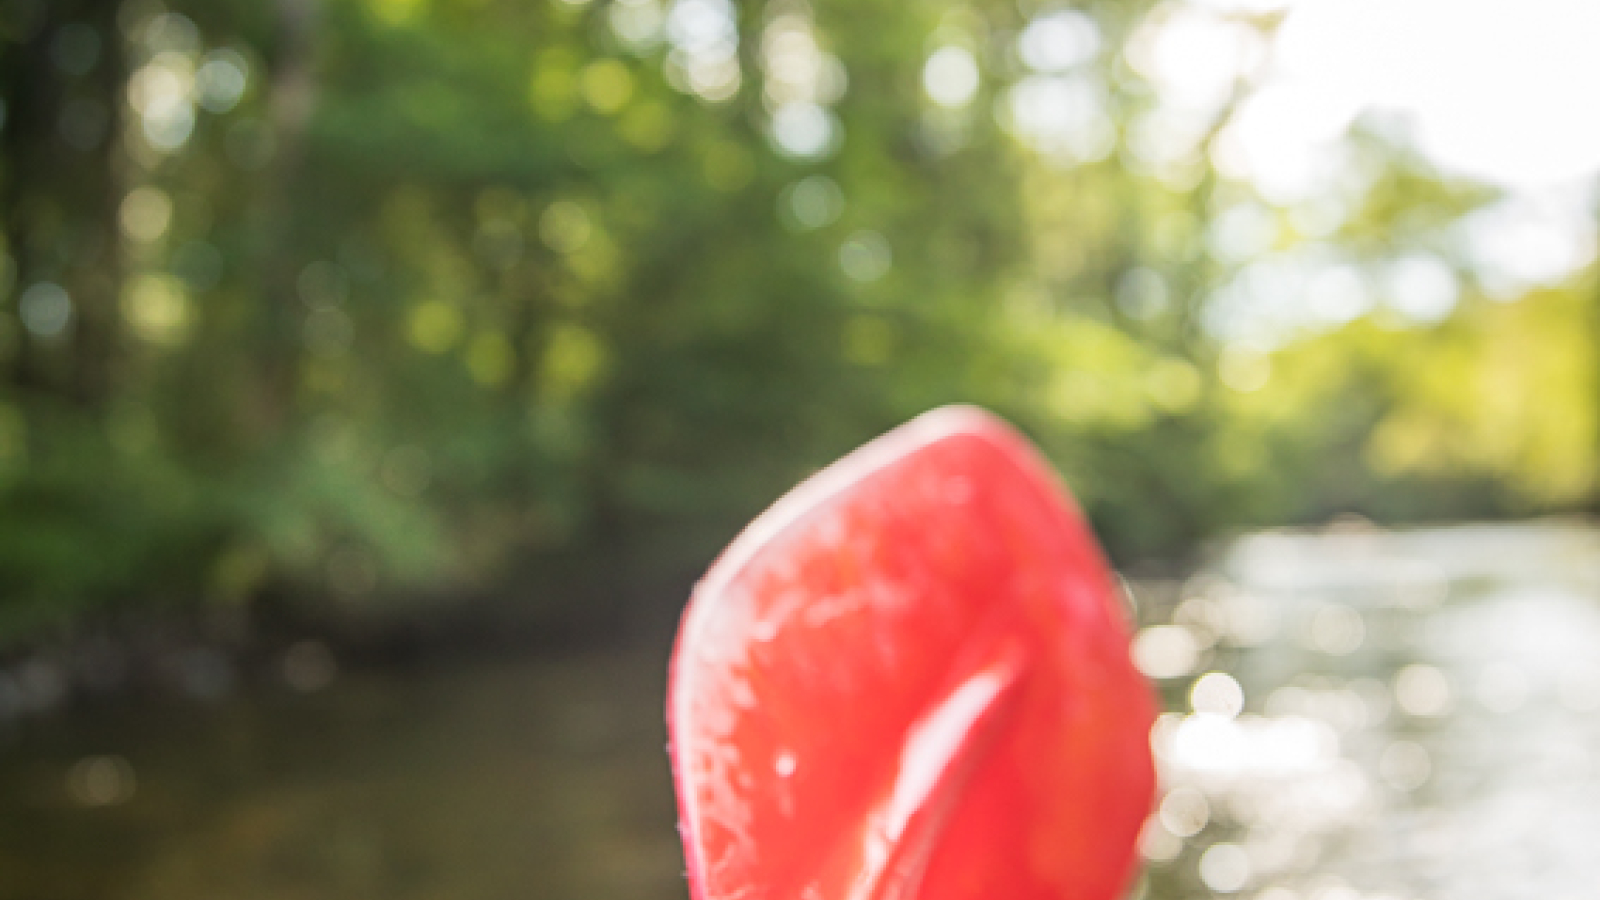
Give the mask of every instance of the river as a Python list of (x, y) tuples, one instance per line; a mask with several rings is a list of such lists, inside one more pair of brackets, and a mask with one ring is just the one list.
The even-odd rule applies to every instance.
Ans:
[[(1189, 578), (1133, 580), (1138, 661), (1155, 679), (1167, 710), (1152, 736), (1163, 781), (1161, 802), (1140, 840), (1147, 867), (1131, 894), (1144, 900), (1237, 896), (1259, 900), (1557, 900), (1588, 895), (1600, 862), (1600, 652), (1600, 531), (1554, 523), (1390, 531), (1353, 523), (1319, 531), (1258, 533), (1235, 541)], [(127, 699), (32, 714), (12, 709), (0, 724), (0, 897), (27, 900), (190, 900), (274, 898), (677, 900), (684, 897), (661, 710), (667, 647), (661, 644), (553, 658), (460, 660), (397, 668), (342, 668), (320, 644), (296, 645), (281, 662), (282, 677), (181, 699)]]

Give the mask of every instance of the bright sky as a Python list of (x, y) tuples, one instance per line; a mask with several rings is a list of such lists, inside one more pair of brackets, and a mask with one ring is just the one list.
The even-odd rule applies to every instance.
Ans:
[[(1284, 84), (1326, 104), (1357, 110), (1391, 110), (1413, 117), (1416, 143), (1443, 168), (1510, 186), (1531, 187), (1572, 180), (1600, 172), (1600, 117), (1593, 114), (1600, 87), (1600, 54), (1594, 45), (1600, 34), (1600, 4), (1592, 0), (1301, 0), (1292, 5), (1275, 41), (1276, 60)], [(1214, 6), (1238, 0), (1213, 0)]]
[[(1130, 63), (1156, 86), (1160, 103), (1132, 129), (1132, 148), (1157, 174), (1183, 181), (1197, 153), (1207, 153), (1219, 172), (1253, 183), (1266, 203), (1292, 210), (1314, 235), (1316, 220), (1336, 221), (1363, 193), (1372, 171), (1344, 139), (1358, 118), (1413, 146), (1442, 171), (1504, 187), (1507, 196), (1453, 225), (1430, 251), (1415, 251), (1358, 274), (1338, 258), (1274, 256), (1254, 236), (1270, 218), (1259, 204), (1244, 203), (1218, 217), (1212, 228), (1213, 250), (1241, 264), (1240, 277), (1214, 297), (1209, 315), (1218, 335), (1275, 341), (1323, 306), (1330, 322), (1343, 321), (1381, 302), (1416, 322), (1436, 321), (1455, 307), (1458, 286), (1445, 257), (1466, 265), (1491, 295), (1511, 300), (1532, 286), (1557, 284), (1594, 259), (1596, 183), (1600, 170), (1600, 50), (1600, 0), (1174, 0), (1157, 8), (1125, 48)], [(1240, 87), (1241, 100), (1215, 143), (1202, 146), (1206, 129)], [(1277, 30), (1264, 34), (1248, 19), (1265, 13), (1283, 13)], [(1299, 298), (1325, 296), (1329, 303), (1300, 303)]]
[[(1198, 108), (1223, 99), (1236, 77), (1257, 85), (1256, 96), (1245, 104), (1239, 119), (1244, 155), (1260, 157), (1269, 181), (1286, 179), (1294, 145), (1325, 141), (1339, 136), (1358, 114), (1375, 113), (1391, 117), (1440, 168), (1514, 188), (1543, 188), (1600, 173), (1600, 118), (1592, 114), (1595, 95), (1600, 92), (1600, 56), (1593, 44), (1600, 31), (1600, 3), (1593, 0), (1194, 0), (1169, 6), (1143, 52), (1145, 65), (1181, 103)], [(1237, 20), (1239, 15), (1284, 11), (1284, 22), (1266, 45)]]

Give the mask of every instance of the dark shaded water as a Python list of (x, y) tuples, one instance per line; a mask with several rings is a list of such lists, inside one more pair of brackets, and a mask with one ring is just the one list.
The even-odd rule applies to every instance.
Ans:
[[(1392, 533), (1360, 528), (1247, 537), (1193, 579), (1134, 584), (1141, 626), (1135, 655), (1158, 682), (1169, 710), (1153, 734), (1164, 783), (1161, 805), (1142, 838), (1149, 868), (1134, 892), (1150, 900), (1232, 895), (1268, 900), (1406, 900), (1590, 896), (1600, 865), (1600, 579), (1600, 533), (1579, 527), (1523, 525)], [(408, 671), (333, 673), (316, 651), (288, 659), (287, 679), (208, 701), (144, 701), (22, 717), (0, 728), (0, 897), (33, 900), (259, 898), (652, 898), (684, 897), (662, 718), (666, 646), (553, 660), (485, 661)]]
[(492, 662), (412, 673), (345, 675), (316, 693), (264, 689), (211, 703), (155, 703), (28, 722), (7, 746), (0, 781), (0, 897), (46, 900), (73, 898), (318, 898), (590, 898), (670, 898), (684, 897), (662, 718), (665, 658), (636, 653), (552, 661)]

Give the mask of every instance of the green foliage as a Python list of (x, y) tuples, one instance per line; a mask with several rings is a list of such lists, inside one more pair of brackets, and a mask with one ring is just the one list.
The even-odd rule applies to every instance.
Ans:
[[(1508, 305), (1469, 294), (1453, 319), (1428, 327), (1373, 314), (1261, 346), (1210, 329), (1206, 318), (1244, 265), (1207, 248), (1221, 217), (1258, 208), (1277, 231), (1262, 253), (1331, 252), (1364, 266), (1429, 241), (1490, 194), (1431, 175), (1375, 137), (1359, 138), (1372, 182), (1334, 233), (1308, 238), (1292, 215), (1206, 168), (1192, 179), (1153, 172), (1117, 140), (1152, 103), (1150, 89), (1109, 49), (1087, 64), (1115, 126), (1106, 148), (1037, 151), (999, 108), (1026, 73), (1005, 42), (1028, 22), (1011, 4), (741, 3), (736, 53), (683, 33), (655, 0), (278, 0), (274, 2), (6, 1), (0, 349), (0, 627), (32, 628), (91, 609), (244, 602), (273, 591), (360, 610), (408, 596), (508, 592), (557, 570), (652, 590), (698, 570), (750, 515), (801, 477), (881, 430), (941, 402), (979, 401), (1015, 419), (1055, 457), (1120, 559), (1179, 552), (1220, 529), (1359, 511), (1399, 518), (1568, 508), (1592, 495), (1595, 365), (1585, 287), (1557, 287)], [(984, 74), (971, 100), (945, 109), (923, 90), (924, 64), (937, 47), (966, 48)], [(1107, 49), (1127, 39), (1144, 10), (1120, 6), (1095, 13)], [(74, 26), (98, 37), (93, 61), (62, 64), (61, 35)], [(50, 297), (27, 293), (44, 283), (65, 290), (71, 316), (52, 327)]]

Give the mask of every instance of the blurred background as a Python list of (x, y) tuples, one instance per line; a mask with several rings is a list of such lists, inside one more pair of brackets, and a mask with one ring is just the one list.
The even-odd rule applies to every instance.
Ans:
[[(1506, 845), (1498, 831), (1474, 844), (1424, 814), (1481, 808), (1482, 782), (1441, 777), (1441, 756), (1507, 751), (1476, 716), (1533, 715), (1574, 748), (1551, 781), (1505, 787), (1516, 810), (1572, 801), (1590, 766), (1571, 714), (1600, 706), (1592, 602), (1600, 550), (1582, 524), (1598, 496), (1596, 209), (1600, 15), (1584, 0), (1171, 0), (1063, 4), (1037, 0), (0, 0), (0, 897), (682, 897), (659, 705), (672, 629), (692, 581), (748, 518), (818, 467), (921, 411), (948, 402), (979, 402), (1017, 423), (1057, 463), (1130, 583), (1143, 631), (1135, 650), (1174, 711), (1157, 740), (1173, 800), (1146, 836), (1149, 896), (1526, 896), (1487, 877), (1418, 882), (1416, 856), (1373, 869), (1373, 827), (1433, 835), (1423, 848)], [(1530, 607), (1535, 632), (1567, 636), (1573, 664), (1548, 676), (1490, 653), (1501, 641), (1429, 643), (1452, 615), (1491, 637)], [(1272, 777), (1308, 784), (1331, 778), (1322, 795), (1271, 814)], [(1423, 523), (1529, 520), (1540, 523), (1386, 532)], [(1487, 682), (1488, 705), (1451, 704)]]

